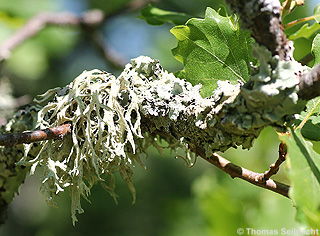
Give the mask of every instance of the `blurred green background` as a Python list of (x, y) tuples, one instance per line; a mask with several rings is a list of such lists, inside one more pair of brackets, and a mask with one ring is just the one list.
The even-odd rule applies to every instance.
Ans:
[[(193, 168), (188, 168), (182, 159), (175, 159), (175, 153), (166, 152), (159, 154), (154, 148), (150, 148), (145, 162), (147, 169), (136, 166), (134, 179), (137, 192), (137, 200), (134, 206), (127, 187), (119, 178), (117, 182), (118, 206), (113, 200), (100, 186), (93, 187), (90, 202), (82, 201), (85, 213), (78, 216), (79, 222), (73, 228), (70, 215), (70, 200), (66, 194), (62, 195), (57, 208), (48, 207), (39, 191), (39, 180), (36, 175), (28, 178), (10, 207), (8, 220), (5, 225), (0, 227), (0, 236), (44, 236), (67, 235), (73, 236), (92, 235), (122, 235), (126, 236), (157, 235), (175, 236), (212, 235), (236, 235), (236, 228), (275, 229), (300, 227), (295, 221), (295, 211), (290, 200), (271, 192), (256, 187), (237, 179), (233, 179), (199, 158)], [(86, 35), (76, 27), (49, 27), (44, 30), (15, 49), (11, 57), (1, 67), (1, 82), (9, 80), (14, 96), (28, 102), (34, 96), (54, 87), (65, 85), (83, 71), (96, 68), (119, 74), (119, 71), (103, 60)], [(126, 63), (132, 58), (142, 55), (146, 55), (159, 59), (164, 68), (170, 71), (178, 70), (181, 66), (171, 55), (171, 50), (176, 44), (174, 37), (168, 32), (172, 25), (151, 26), (138, 18), (139, 12), (120, 13), (108, 19), (101, 29), (105, 45)], [(31, 17), (40, 12), (47, 11), (61, 12), (67, 11), (79, 14), (89, 9), (98, 8), (109, 14), (122, 9), (131, 0), (0, 0), (0, 44), (17, 30)], [(250, 151), (230, 150), (223, 155), (235, 163), (256, 171), (264, 172), (277, 157), (279, 140), (273, 128), (266, 128)], [(209, 6), (218, 9), (223, 1), (207, 0), (159, 0), (154, 4), (162, 9), (184, 12), (194, 16), (203, 16), (205, 8)], [(297, 14), (301, 16), (307, 16), (311, 14), (313, 6), (318, 1), (308, 2), (305, 7), (300, 8)], [(286, 182), (286, 169), (284, 164), (277, 179)]]

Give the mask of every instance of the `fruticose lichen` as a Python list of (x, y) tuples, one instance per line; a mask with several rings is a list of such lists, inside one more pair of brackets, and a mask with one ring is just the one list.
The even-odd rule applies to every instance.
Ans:
[[(108, 73), (99, 70), (85, 71), (66, 87), (54, 89), (39, 97), (36, 102), (40, 108), (34, 128), (44, 128), (53, 127), (66, 123), (72, 123), (72, 132), (62, 140), (50, 140), (35, 144), (25, 145), (25, 155), (18, 163), (31, 166), (31, 174), (39, 167), (43, 168), (42, 190), (47, 194), (49, 202), (60, 192), (70, 188), (72, 201), (71, 208), (73, 221), (76, 221), (76, 212), (81, 213), (80, 196), (87, 197), (93, 184), (101, 182), (114, 197), (113, 173), (119, 172), (134, 195), (135, 191), (132, 182), (132, 167), (137, 163), (141, 163), (139, 156), (159, 136), (169, 143), (195, 151), (199, 147), (208, 155), (215, 151), (224, 151), (229, 148), (242, 145), (243, 148), (250, 148), (253, 141), (264, 127), (269, 125), (282, 126), (292, 115), (301, 111), (305, 104), (297, 98), (298, 82), (296, 72), (304, 68), (296, 62), (278, 62), (276, 58), (265, 64), (258, 74), (254, 76), (252, 81), (244, 85), (240, 83), (233, 85), (226, 81), (218, 81), (218, 87), (209, 98), (202, 98), (200, 94), (201, 85), (193, 86), (162, 69), (158, 61), (150, 58), (141, 56), (131, 61), (118, 78)], [(36, 155), (27, 155), (37, 147)]]

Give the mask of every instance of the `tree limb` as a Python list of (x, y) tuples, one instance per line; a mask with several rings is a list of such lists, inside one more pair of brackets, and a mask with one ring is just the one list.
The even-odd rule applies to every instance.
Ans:
[[(240, 178), (250, 183), (255, 185), (272, 191), (280, 194), (286, 197), (288, 197), (289, 186), (269, 179), (270, 174), (266, 177), (264, 181), (260, 181), (262, 173), (257, 173), (236, 165), (215, 153), (208, 157), (203, 152), (199, 151), (201, 148), (197, 148), (195, 152), (204, 159), (230, 175), (233, 178)], [(71, 132), (71, 124), (65, 124), (63, 125), (43, 130), (32, 131), (30, 132), (26, 132), (11, 134), (4, 134), (0, 135), (0, 145), (5, 146), (12, 146), (17, 144), (26, 143), (37, 142), (52, 139), (62, 139), (63, 137)]]

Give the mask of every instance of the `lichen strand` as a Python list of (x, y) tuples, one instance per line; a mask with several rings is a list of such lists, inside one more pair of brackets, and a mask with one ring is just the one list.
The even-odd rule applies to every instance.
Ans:
[[(4, 223), (6, 216), (6, 209), (8, 205), (13, 199), (14, 196), (18, 191), (19, 186), (22, 184), (25, 178), (28, 168), (22, 165), (15, 165), (24, 155), (24, 150), (23, 145), (17, 145), (12, 147), (0, 147), (0, 224)], [(31, 107), (26, 107), (14, 115), (7, 125), (0, 128), (2, 133), (7, 131), (14, 132), (20, 132), (31, 129), (36, 119), (35, 119), (38, 109), (35, 107), (29, 106)], [(28, 154), (31, 159), (33, 153), (37, 152), (37, 148), (35, 148)]]
[[(87, 197), (93, 184), (100, 182), (113, 194), (113, 174), (118, 171), (128, 184), (131, 192), (135, 192), (132, 182), (132, 167), (137, 163), (141, 163), (139, 156), (159, 136), (177, 147), (186, 147), (191, 150), (200, 147), (208, 154), (214, 151), (224, 151), (230, 147), (241, 145), (245, 148), (251, 147), (252, 140), (257, 137), (262, 128), (268, 125), (281, 125), (289, 115), (300, 112), (302, 105), (298, 104), (296, 93), (296, 86), (297, 82), (294, 75), (295, 68), (290, 64), (283, 64), (279, 63), (279, 67), (266, 69), (268, 75), (258, 74), (256, 80), (244, 86), (240, 84), (234, 85), (228, 82), (219, 82), (217, 89), (210, 98), (202, 98), (200, 94), (201, 85), (193, 86), (187, 82), (178, 78), (162, 69), (159, 62), (150, 58), (141, 56), (131, 61), (118, 78), (108, 73), (97, 70), (84, 72), (66, 87), (48, 91), (36, 101), (40, 104), (45, 104), (38, 114), (36, 128), (45, 128), (57, 126), (67, 122), (72, 123), (72, 134), (63, 140), (51, 140), (41, 142), (41, 148), (33, 159), (26, 155), (19, 162), (25, 165), (31, 165), (32, 174), (39, 165), (44, 168), (43, 184), (42, 189), (48, 194), (48, 200), (53, 200), (55, 196), (66, 188), (70, 188), (72, 200), (71, 208), (73, 221), (76, 221), (75, 214), (83, 211), (80, 204), (80, 196)], [(33, 150), (34, 144), (25, 145), (27, 154), (29, 150)], [(271, 79), (261, 79), (269, 76)]]
[[(116, 79), (113, 75), (97, 70), (84, 72), (65, 88), (52, 90), (41, 96), (36, 102), (47, 104), (39, 111), (37, 128), (44, 128), (57, 126), (67, 122), (72, 123), (72, 131), (70, 136), (63, 140), (48, 140), (41, 143), (42, 148), (34, 159), (24, 158), (19, 163), (31, 165), (31, 173), (33, 173), (38, 165), (44, 167), (43, 174), (42, 189), (47, 195), (48, 202), (52, 202), (57, 194), (66, 188), (70, 188), (72, 201), (71, 207), (73, 222), (77, 221), (75, 215), (83, 212), (80, 203), (80, 196), (87, 197), (93, 184), (101, 180), (108, 191), (114, 196), (113, 189), (113, 175), (117, 170), (128, 184), (133, 196), (135, 191), (131, 179), (132, 173), (131, 168), (139, 158), (136, 153), (140, 151), (142, 145), (136, 146), (135, 138), (142, 138), (140, 126), (140, 116), (138, 100), (134, 92), (135, 83), (122, 79)], [(28, 148), (32, 149), (33, 143)]]

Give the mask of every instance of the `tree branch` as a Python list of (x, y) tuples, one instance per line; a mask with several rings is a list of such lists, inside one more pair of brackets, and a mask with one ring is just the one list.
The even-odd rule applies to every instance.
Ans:
[[(286, 197), (288, 197), (289, 186), (286, 185), (279, 182), (274, 181), (268, 178), (274, 173), (275, 168), (270, 169), (270, 171), (266, 174), (264, 181), (261, 181), (261, 176), (265, 174), (263, 174), (254, 172), (241, 167), (234, 164), (222, 157), (215, 153), (211, 156), (207, 158), (204, 152), (199, 151), (201, 148), (197, 148), (195, 152), (204, 159), (230, 175), (233, 178), (240, 178), (250, 183), (255, 185), (272, 191), (280, 194)], [(34, 131), (11, 134), (4, 134), (0, 135), (0, 145), (5, 146), (12, 146), (17, 144), (26, 143), (37, 142), (52, 139), (62, 139), (63, 137), (71, 132), (71, 124), (65, 124), (60, 126), (59, 126), (42, 130), (38, 130)], [(279, 166), (282, 162), (279, 165), (277, 160), (276, 166)]]
[(37, 142), (52, 139), (62, 139), (63, 137), (71, 132), (71, 124), (63, 124), (63, 125), (51, 128), (49, 128), (41, 130), (30, 131), (19, 133), (0, 134), (0, 146), (13, 146), (18, 144), (27, 143)]
[(0, 62), (2, 62), (10, 57), (12, 51), (26, 40), (34, 36), (41, 31), (46, 27), (51, 25), (64, 26), (80, 26), (86, 32), (94, 33), (95, 34), (91, 37), (92, 41), (100, 53), (107, 62), (109, 64), (117, 69), (124, 66), (123, 61), (119, 59), (119, 57), (114, 55), (114, 53), (110, 53), (105, 47), (103, 41), (97, 37), (97, 27), (101, 25), (106, 20), (107, 16), (100, 10), (90, 10), (79, 17), (71, 13), (42, 13), (32, 18), (20, 29), (14, 34), (6, 40), (0, 45)]
[(226, 159), (215, 153), (210, 157), (201, 156), (204, 159), (217, 167), (221, 170), (227, 173), (233, 178), (239, 178), (256, 186), (264, 188), (282, 195), (288, 198), (289, 198), (288, 194), (290, 186), (273, 180), (269, 179), (263, 182), (259, 182), (259, 178), (261, 175), (261, 173), (257, 173), (236, 165), (232, 163)]
[(153, 0), (134, 0), (136, 1), (131, 1), (124, 7), (105, 15), (103, 11), (99, 10), (90, 10), (82, 14), (80, 17), (74, 14), (66, 12), (64, 13), (52, 13), (54, 12), (41, 13), (31, 19), (19, 30), (0, 45), (0, 63), (9, 58), (12, 51), (26, 40), (34, 36), (46, 27), (51, 25), (64, 26), (81, 26), (82, 30), (88, 33), (93, 43), (97, 50), (107, 63), (109, 65), (117, 69), (123, 68), (125, 62), (116, 53), (109, 50), (104, 43), (101, 34), (96, 29), (103, 24), (106, 19), (122, 14), (138, 10)]

